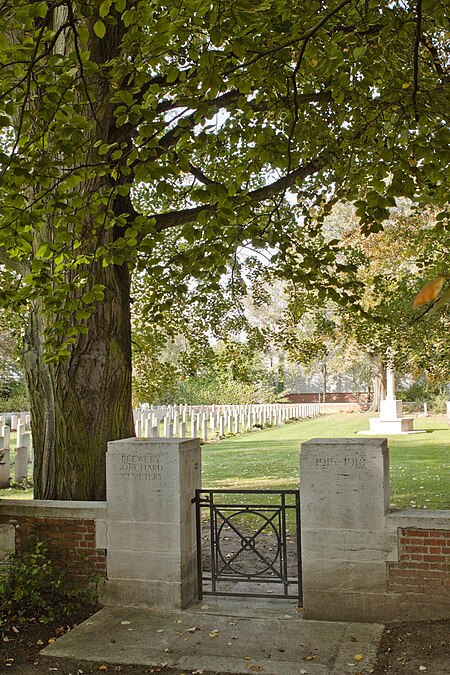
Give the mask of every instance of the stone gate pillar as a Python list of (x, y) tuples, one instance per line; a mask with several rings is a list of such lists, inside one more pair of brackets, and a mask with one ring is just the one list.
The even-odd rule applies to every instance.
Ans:
[(184, 608), (197, 597), (195, 506), (190, 502), (201, 482), (201, 467), (200, 444), (197, 439), (161, 438), (141, 439), (132, 438), (108, 443), (107, 462), (107, 507), (106, 526), (107, 548), (107, 578), (100, 599), (106, 605), (176, 608)]
[(386, 590), (386, 561), (397, 559), (396, 534), (386, 530), (386, 517), (389, 507), (389, 462), (387, 440), (381, 438), (361, 439), (314, 439), (302, 444), (300, 466), (301, 519), (302, 535), (303, 601), (306, 618), (330, 620), (363, 621), (377, 620), (388, 612)]

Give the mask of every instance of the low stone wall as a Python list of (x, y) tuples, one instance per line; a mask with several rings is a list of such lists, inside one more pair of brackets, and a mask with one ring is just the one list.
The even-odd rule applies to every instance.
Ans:
[(106, 528), (105, 524), (106, 502), (77, 502), (30, 500), (1, 500), (0, 505), (0, 553), (12, 550), (18, 553), (24, 551), (33, 537), (46, 543), (50, 557), (58, 568), (66, 570), (68, 581), (79, 582), (90, 582), (95, 577), (106, 577)]
[[(341, 621), (377, 621), (450, 618), (450, 510), (430, 511), (422, 509), (390, 510), (389, 477), (389, 451), (386, 439), (385, 438), (314, 439), (302, 445), (300, 474), (303, 602), (305, 619)], [(93, 572), (108, 579), (100, 588), (104, 604), (183, 608), (197, 597), (195, 510), (192, 498), (200, 482), (200, 447), (198, 439), (156, 439), (138, 440), (133, 438), (109, 443), (107, 458), (108, 503), (0, 500), (0, 552), (7, 549), (21, 551), (33, 535), (47, 543), (50, 553), (74, 581), (89, 581)]]
[[(367, 392), (327, 392), (325, 396), (325, 403), (350, 403), (359, 404), (368, 403), (369, 399), (369, 396)], [(323, 393), (291, 393), (286, 396), (290, 403), (298, 404), (299, 403), (324, 403), (324, 397)]]

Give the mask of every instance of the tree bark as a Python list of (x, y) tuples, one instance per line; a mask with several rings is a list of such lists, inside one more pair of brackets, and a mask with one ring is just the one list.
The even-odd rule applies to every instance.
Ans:
[[(34, 495), (35, 499), (102, 500), (106, 498), (106, 450), (108, 441), (134, 436), (131, 382), (130, 270), (126, 264), (104, 265), (95, 255), (100, 246), (110, 247), (123, 233), (115, 222), (124, 212), (130, 215), (129, 198), (115, 193), (106, 206), (103, 196), (112, 194), (114, 182), (109, 171), (96, 174), (85, 167), (94, 167), (100, 162), (96, 149), (99, 143), (109, 143), (116, 130), (110, 80), (101, 67), (120, 53), (120, 44), (125, 29), (121, 20), (107, 25), (107, 34), (100, 40), (91, 26), (95, 18), (74, 16), (74, 6), (69, 4), (51, 9), (45, 20), (58, 37), (52, 46), (53, 58), (62, 59), (73, 53), (73, 70), (79, 73), (72, 81), (73, 104), (84, 118), (83, 135), (78, 130), (67, 140), (68, 146), (60, 152), (58, 144), (52, 144), (52, 131), (48, 130), (41, 96), (28, 97), (26, 107), (36, 113), (30, 127), (33, 138), (43, 139), (37, 158), (42, 163), (44, 179), (46, 166), (62, 167), (61, 173), (53, 172), (50, 179), (56, 190), (64, 172), (65, 152), (70, 170), (79, 169), (85, 177), (73, 189), (67, 188), (64, 198), (74, 208), (62, 210), (48, 186), (48, 211), (33, 232), (33, 255), (37, 254), (41, 246), (53, 245), (62, 220), (73, 243), (62, 248), (64, 255), (86, 256), (86, 263), (71, 264), (69, 259), (64, 271), (56, 273), (54, 260), (49, 262), (45, 271), (67, 284), (67, 296), (49, 304), (44, 297), (34, 300), (24, 340), (23, 359), (31, 411), (34, 451)], [(96, 303), (95, 310), (85, 322), (87, 332), (75, 333), (75, 342), (69, 346), (69, 356), (52, 361), (46, 360), (45, 346), (49, 328), (62, 323), (61, 339), (72, 334), (66, 330), (76, 326), (75, 312), (70, 310), (70, 300), (75, 301), (95, 287), (104, 287), (104, 299)], [(99, 64), (100, 68), (85, 72), (81, 64), (79, 34), (80, 20), (89, 32), (88, 50), (92, 62)], [(45, 80), (37, 86), (46, 94), (49, 83)], [(42, 187), (37, 180), (33, 191), (38, 195)], [(80, 272), (85, 272), (84, 284), (79, 285)], [(31, 189), (28, 198), (32, 205), (35, 195)], [(132, 170), (123, 180), (132, 182)], [(125, 140), (131, 148), (131, 136)], [(104, 214), (101, 226), (98, 215)], [(67, 299), (67, 308), (61, 307)]]
[(381, 400), (386, 396), (386, 363), (378, 356), (369, 356), (370, 359), (374, 367), (374, 373), (372, 381), (373, 391), (373, 395), (372, 402), (369, 408), (369, 412), (379, 412)]
[(87, 322), (88, 332), (78, 336), (69, 357), (52, 364), (45, 361), (43, 348), (45, 327), (53, 318), (38, 301), (32, 310), (24, 344), (24, 363), (30, 400), (34, 448), (34, 495), (35, 499), (104, 500), (106, 495), (106, 481), (105, 460), (108, 441), (135, 436), (131, 403), (131, 335), (129, 305), (130, 299), (130, 282), (128, 268), (113, 266), (105, 269), (99, 267), (95, 272), (94, 283), (102, 283), (106, 286), (105, 298), (98, 306), (97, 311)]
[(323, 395), (322, 402), (326, 404), (327, 388), (327, 366), (326, 361), (322, 362), (322, 369), (321, 367), (322, 373), (322, 385)]

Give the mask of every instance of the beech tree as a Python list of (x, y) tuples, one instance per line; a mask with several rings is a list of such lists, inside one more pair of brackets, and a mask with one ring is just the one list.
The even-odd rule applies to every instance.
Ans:
[[(24, 361), (31, 405), (35, 451), (35, 497), (47, 499), (102, 499), (105, 495), (105, 453), (107, 440), (133, 435), (131, 380), (130, 275), (144, 268), (154, 276), (156, 294), (170, 279), (194, 275), (216, 281), (240, 246), (266, 247), (295, 281), (326, 286), (338, 300), (351, 290), (332, 285), (341, 263), (331, 242), (316, 246), (312, 237), (335, 200), (354, 201), (363, 231), (378, 230), (398, 196), (407, 196), (420, 207), (431, 202), (443, 211), (439, 224), (444, 227), (448, 188), (448, 20), (445, 3), (438, 0), (337, 0), (326, 4), (317, 0), (264, 0), (256, 5), (248, 0), (180, 0), (176, 3), (153, 0), (0, 0), (0, 124), (2, 128), (0, 256), (3, 268), (13, 272), (17, 282), (3, 287), (0, 299), (5, 306), (27, 303), (30, 318), (24, 344)], [(171, 267), (160, 265), (160, 253), (169, 239), (176, 247)]]

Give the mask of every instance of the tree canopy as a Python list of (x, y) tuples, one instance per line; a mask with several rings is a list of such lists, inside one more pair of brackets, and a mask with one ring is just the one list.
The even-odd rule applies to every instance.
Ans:
[[(153, 0), (59, 0), (51, 1), (0, 0), (0, 124), (2, 128), (0, 260), (16, 281), (1, 288), (2, 304), (30, 303), (30, 324), (24, 345), (36, 440), (38, 496), (91, 498), (102, 495), (105, 441), (131, 433), (131, 341), (129, 331), (130, 272), (144, 270), (154, 278), (154, 294), (176, 280), (182, 293), (190, 274), (216, 285), (242, 245), (268, 249), (288, 278), (324, 289), (338, 302), (352, 297), (352, 288), (336, 242), (316, 237), (335, 200), (352, 201), (363, 232), (378, 231), (398, 198), (407, 197), (420, 208), (432, 203), (439, 213), (436, 223), (439, 232), (447, 226), (449, 166), (449, 65), (448, 20), (445, 3), (437, 0), (400, 1), (342, 0), (334, 2), (266, 0), (256, 5), (248, 0), (181, 0), (176, 4)], [(70, 446), (78, 459), (68, 469), (65, 457)]]

